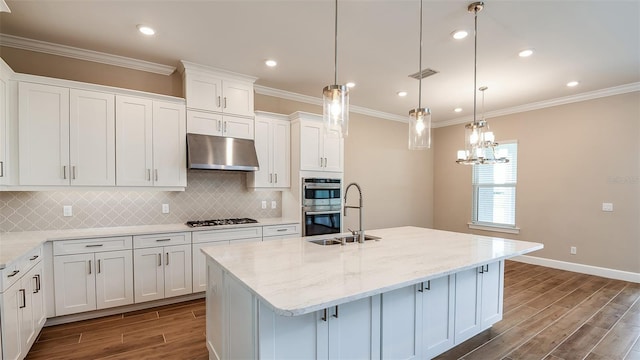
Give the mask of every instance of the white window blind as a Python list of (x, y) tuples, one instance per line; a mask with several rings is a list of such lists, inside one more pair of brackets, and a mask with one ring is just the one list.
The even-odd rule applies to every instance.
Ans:
[(486, 165), (473, 165), (473, 203), (472, 224), (503, 227), (515, 227), (516, 184), (517, 184), (517, 142), (507, 142), (499, 144), (496, 148), (496, 152), (506, 150), (509, 163)]

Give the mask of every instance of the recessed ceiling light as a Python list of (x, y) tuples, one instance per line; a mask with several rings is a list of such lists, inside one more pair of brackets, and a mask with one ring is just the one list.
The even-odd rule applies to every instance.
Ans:
[(578, 85), (580, 83), (577, 81), (571, 81), (567, 83), (566, 86), (570, 87), (574, 87)]
[(457, 113), (462, 112), (463, 109), (458, 107), (459, 108), (455, 108), (454, 111), (455, 112)]
[(155, 30), (152, 28), (148, 26), (144, 25), (137, 25), (138, 31), (145, 35), (150, 36), (155, 34)]
[(453, 32), (452, 33), (453, 38), (457, 40), (463, 39), (468, 36), (468, 32), (464, 30), (457, 30)]
[(533, 54), (533, 50), (531, 49), (526, 49), (521, 51), (520, 51), (518, 55), (521, 57), (528, 57), (532, 55)]
[(347, 84), (346, 82), (346, 86), (349, 88), (353, 88), (355, 85), (356, 84), (352, 82), (348, 82)]
[(270, 67), (275, 67), (277, 64), (278, 63), (274, 60), (267, 60), (266, 59), (265, 64)]
[(397, 94), (399, 97), (403, 97), (407, 96), (407, 92), (405, 91), (401, 91), (397, 92)]

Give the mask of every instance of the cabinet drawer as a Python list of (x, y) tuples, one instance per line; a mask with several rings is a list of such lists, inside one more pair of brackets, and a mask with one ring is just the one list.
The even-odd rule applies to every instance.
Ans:
[(193, 243), (211, 242), (242, 239), (262, 237), (262, 227), (248, 227), (244, 228), (225, 229), (204, 231), (193, 231)]
[(76, 254), (101, 252), (132, 249), (132, 236), (123, 236), (121, 237), (114, 237), (96, 238), (72, 240), (53, 241), (53, 252), (54, 256)]
[(300, 224), (295, 223), (295, 224), (278, 225), (266, 226), (263, 227), (263, 236), (266, 237), (272, 236), (291, 235), (300, 235)]
[(26, 254), (11, 263), (4, 269), (0, 271), (0, 293), (7, 289), (17, 281), (42, 259), (42, 246), (38, 246), (37, 248), (33, 249)]
[(144, 248), (175, 245), (191, 244), (191, 233), (188, 232), (184, 233), (177, 233), (157, 234), (149, 235), (133, 236), (134, 248)]

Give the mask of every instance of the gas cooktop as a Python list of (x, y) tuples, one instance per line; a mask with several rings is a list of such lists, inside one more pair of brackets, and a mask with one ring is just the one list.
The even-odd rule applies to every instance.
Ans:
[(231, 218), (229, 219), (219, 219), (205, 220), (191, 221), (187, 221), (186, 224), (191, 227), (217, 226), (222, 225), (248, 224), (253, 223), (257, 223), (258, 221), (254, 219), (248, 218)]

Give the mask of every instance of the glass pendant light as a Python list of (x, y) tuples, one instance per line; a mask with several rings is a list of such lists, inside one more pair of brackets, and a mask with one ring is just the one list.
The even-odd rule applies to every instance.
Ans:
[(429, 149), (431, 145), (431, 113), (429, 108), (422, 108), (421, 103), (422, 64), (422, 18), (423, 14), (422, 7), (422, 0), (420, 0), (420, 13), (419, 56), (419, 82), (418, 107), (409, 111), (409, 150), (418, 150)]
[(476, 98), (477, 92), (476, 88), (477, 74), (477, 13), (481, 11), (484, 6), (484, 2), (473, 2), (468, 7), (468, 11), (474, 13), (475, 22), (474, 41), (474, 101), (473, 122), (465, 125), (465, 150), (458, 150), (456, 163), (460, 164), (469, 165), (505, 163), (509, 160), (502, 154), (496, 154), (495, 147), (499, 144), (495, 142), (495, 136), (490, 130), (487, 122), (484, 117), (484, 92), (488, 87), (482, 87), (478, 90), (482, 91), (483, 97), (483, 113), (482, 118), (478, 120), (476, 114), (476, 107), (477, 103)]
[(348, 134), (349, 110), (349, 91), (347, 85), (337, 85), (337, 47), (338, 11), (338, 7), (337, 0), (335, 0), (335, 27), (334, 50), (334, 84), (326, 86), (323, 90), (323, 121), (327, 130), (339, 131), (342, 137), (346, 137)]

